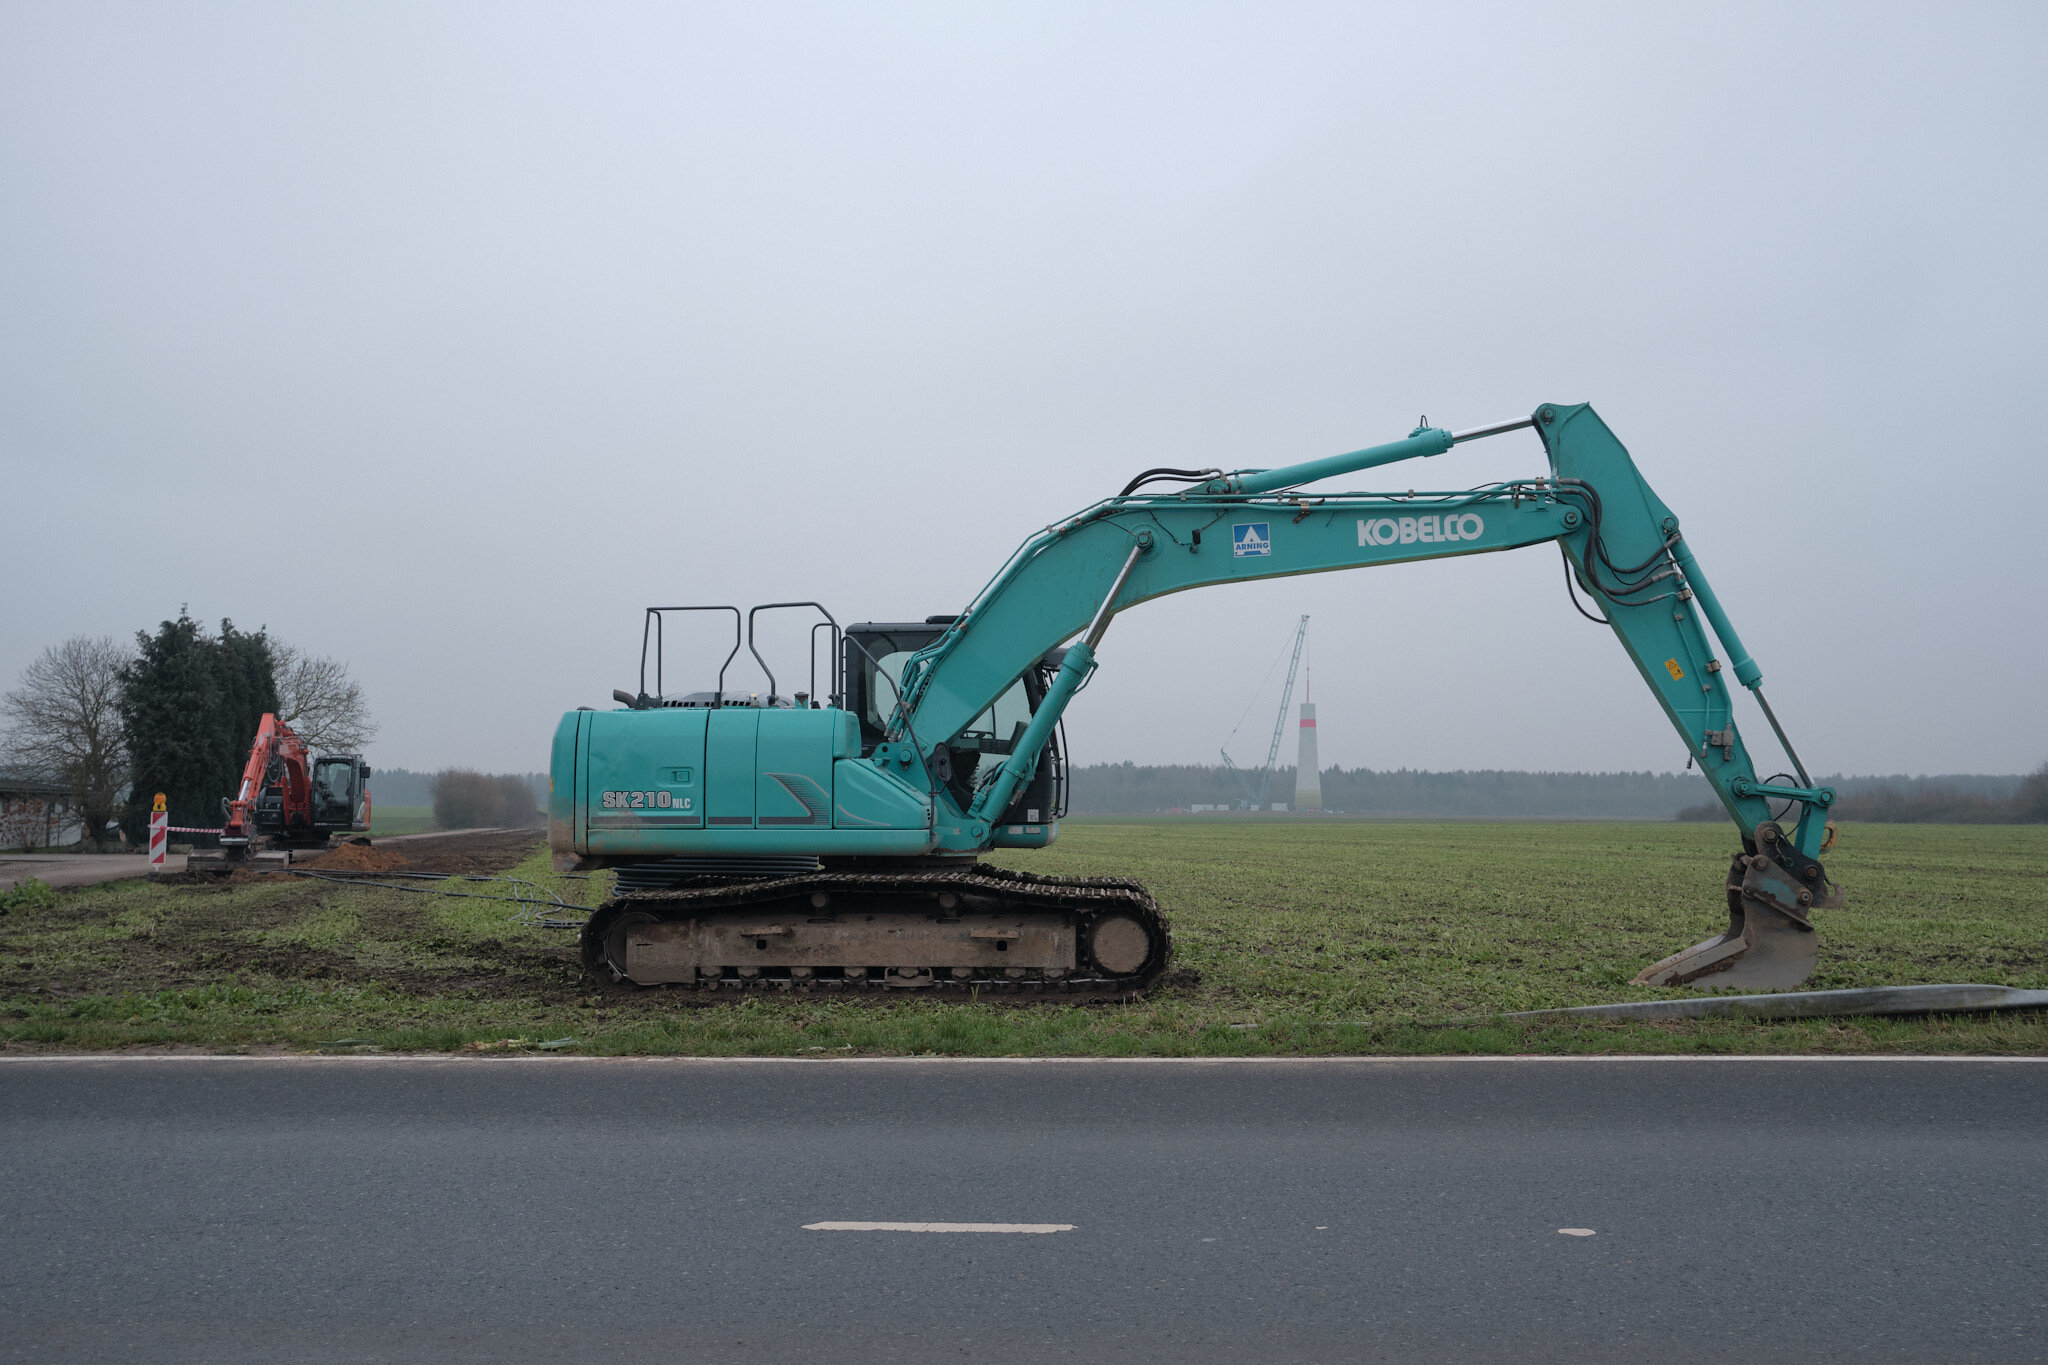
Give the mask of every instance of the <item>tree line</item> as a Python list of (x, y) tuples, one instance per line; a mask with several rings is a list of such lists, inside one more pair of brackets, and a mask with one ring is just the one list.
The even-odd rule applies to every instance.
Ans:
[(152, 632), (138, 632), (132, 647), (109, 637), (74, 637), (48, 649), (25, 669), (19, 686), (0, 699), (0, 753), (24, 775), (68, 786), (89, 842), (99, 847), (110, 822), (117, 821), (132, 842), (144, 840), (153, 793), (164, 792), (173, 824), (217, 826), (223, 800), (234, 793), (263, 713), (275, 713), (316, 751), (359, 752), (376, 733), (362, 691), (343, 662), (301, 651), (261, 630), (246, 633), (224, 618), (214, 633), (182, 611)]
[[(2048, 823), (2048, 763), (2044, 763), (2025, 778), (2005, 781), (2010, 790), (1974, 788), (1968, 779), (1871, 778), (1837, 786), (1841, 797), (1829, 813), (1833, 819), (1879, 823), (2001, 824)], [(1717, 802), (1684, 809), (1677, 817), (1682, 820), (1720, 820), (1726, 813)]]
[[(1577, 773), (1494, 770), (1429, 771), (1331, 767), (1319, 772), (1319, 786), (1323, 810), (1356, 814), (1458, 818), (1670, 819), (1679, 808), (1713, 793), (1698, 773)], [(1165, 812), (1200, 805), (1236, 806), (1256, 797), (1257, 777), (1217, 766), (1118, 764), (1078, 766), (1070, 778), (1069, 810), (1075, 814)], [(1276, 767), (1267, 791), (1267, 803), (1292, 805), (1296, 786), (1295, 767)]]
[(523, 828), (543, 823), (534, 789), (525, 776), (512, 774), (492, 775), (466, 769), (451, 769), (435, 774), (428, 785), (435, 827), (446, 830), (490, 828)]
[[(1323, 809), (1346, 813), (1430, 818), (1720, 820), (1727, 816), (1704, 777), (1693, 771), (1592, 773), (1467, 770), (1445, 772), (1328, 768), (1318, 775)], [(1840, 792), (1836, 815), (1856, 820), (2048, 821), (2048, 763), (2031, 776), (1835, 777), (1820, 779)], [(1069, 777), (1069, 811), (1076, 814), (1160, 813), (1203, 805), (1234, 806), (1247, 799), (1246, 775), (1215, 765), (1139, 765), (1127, 763), (1078, 766)], [(1295, 768), (1277, 767), (1268, 791), (1268, 803), (1293, 803)]]
[[(376, 772), (374, 788), (379, 806), (432, 806), (435, 786), (445, 772), (462, 771), (453, 769), (436, 772), (410, 770), (402, 767), (380, 766)], [(516, 774), (489, 774), (494, 782), (513, 777), (530, 789), (531, 800), (536, 809), (544, 807), (549, 795), (549, 774), (545, 772), (527, 772)]]

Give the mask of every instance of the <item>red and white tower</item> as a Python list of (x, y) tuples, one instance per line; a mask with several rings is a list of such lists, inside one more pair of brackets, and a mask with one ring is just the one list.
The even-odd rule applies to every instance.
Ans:
[(1320, 792), (1316, 715), (1312, 695), (1312, 677), (1305, 686), (1304, 700), (1300, 708), (1297, 786), (1293, 807), (1296, 812), (1323, 810)]

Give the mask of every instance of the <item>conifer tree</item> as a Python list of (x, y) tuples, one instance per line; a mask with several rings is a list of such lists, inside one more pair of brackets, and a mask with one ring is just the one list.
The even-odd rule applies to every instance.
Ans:
[(216, 638), (182, 611), (177, 621), (163, 621), (155, 634), (137, 633), (138, 655), (124, 672), (123, 724), (130, 752), (133, 790), (124, 824), (132, 840), (145, 838), (152, 794), (165, 792), (173, 824), (211, 826), (220, 822), (222, 800), (233, 794), (263, 712), (277, 707), (273, 662), (265, 632), (243, 633), (225, 619)]

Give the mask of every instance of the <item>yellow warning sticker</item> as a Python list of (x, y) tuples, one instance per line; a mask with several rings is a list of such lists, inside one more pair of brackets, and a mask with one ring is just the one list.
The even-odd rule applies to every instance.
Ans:
[(1685, 672), (1674, 657), (1666, 661), (1666, 668), (1673, 680), (1682, 680), (1685, 676)]

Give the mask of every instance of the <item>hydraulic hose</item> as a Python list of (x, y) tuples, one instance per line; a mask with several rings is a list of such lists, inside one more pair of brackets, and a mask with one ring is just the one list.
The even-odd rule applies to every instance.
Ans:
[(1137, 475), (1123, 488), (1117, 497), (1127, 497), (1145, 484), (1169, 479), (1186, 482), (1196, 482), (1219, 475), (1220, 469), (1189, 470), (1167, 467), (1156, 467), (1144, 471)]

